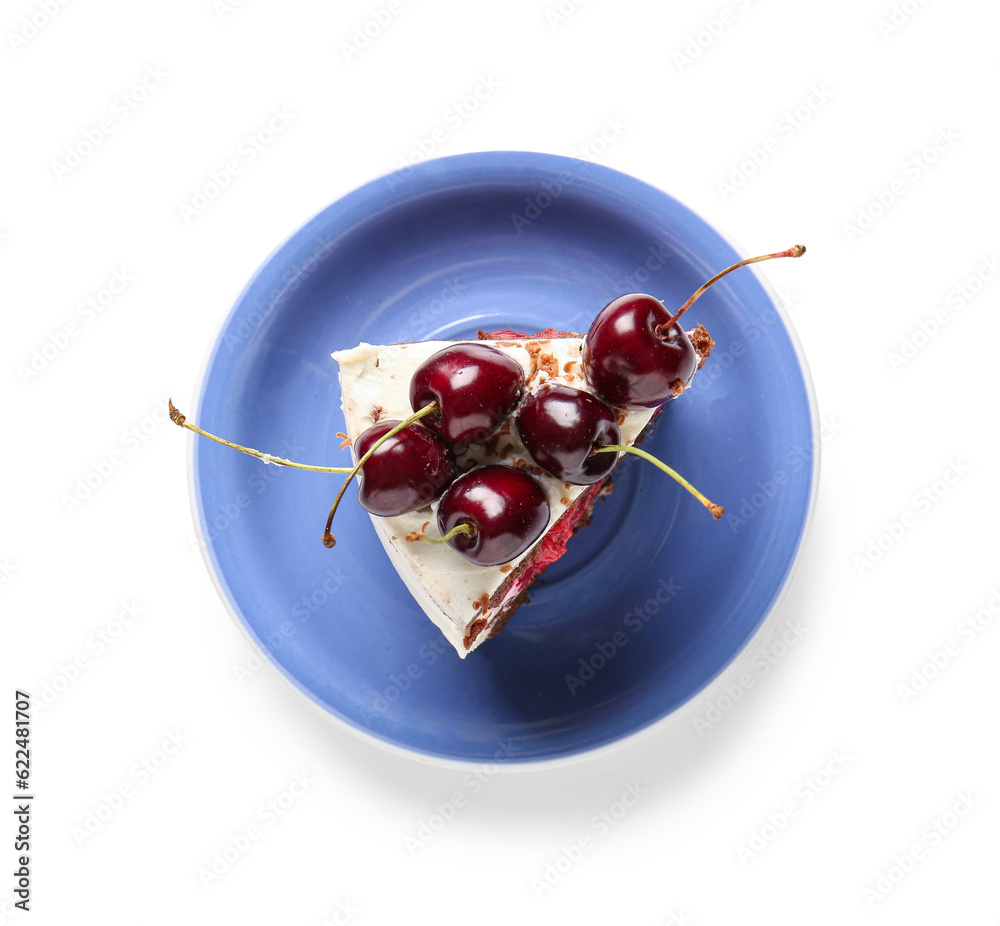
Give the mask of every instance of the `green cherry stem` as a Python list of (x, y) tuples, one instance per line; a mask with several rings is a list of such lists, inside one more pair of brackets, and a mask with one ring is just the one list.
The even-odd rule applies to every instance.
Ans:
[(346, 474), (351, 472), (350, 467), (333, 467), (302, 464), (261, 452), (235, 443), (212, 434), (187, 421), (186, 417), (173, 405), (172, 401), (168, 399), (169, 415), (172, 422), (206, 438), (262, 460), (266, 464), (271, 464), (316, 472), (339, 474)]
[(638, 456), (652, 463), (674, 479), (685, 488), (707, 508), (716, 520), (720, 520), (724, 512), (724, 508), (712, 502), (678, 473), (660, 460), (640, 448), (626, 445), (605, 445), (594, 449), (594, 453), (607, 452), (627, 452)]
[(409, 425), (438, 409), (437, 401), (432, 401), (396, 425), (374, 443), (350, 470), (344, 470), (348, 476), (337, 495), (330, 510), (322, 540), (323, 544), (328, 548), (332, 548), (336, 541), (334, 536), (331, 532), (332, 521), (341, 500), (348, 486), (354, 477), (377, 449), (389, 439)]
[(733, 271), (749, 264), (771, 259), (787, 257), (801, 257), (806, 251), (806, 247), (802, 245), (796, 245), (784, 251), (754, 257), (743, 260), (719, 272), (698, 288), (672, 317), (669, 321), (663, 325), (664, 330), (669, 330), (686, 310), (709, 288), (722, 277)]

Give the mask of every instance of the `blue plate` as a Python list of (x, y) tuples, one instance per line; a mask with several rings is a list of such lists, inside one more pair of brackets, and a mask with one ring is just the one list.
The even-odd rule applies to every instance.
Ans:
[[(705, 323), (718, 345), (687, 395), (667, 406), (646, 446), (728, 510), (721, 523), (658, 469), (631, 458), (622, 464), (615, 490), (500, 636), (461, 661), (421, 612), (385, 557), (367, 515), (350, 496), (337, 515), (335, 550), (320, 543), (327, 512), (342, 478), (268, 466), (206, 440), (192, 441), (193, 500), (208, 562), (225, 602), (245, 631), (295, 689), (347, 728), (390, 749), (450, 764), (490, 762), (498, 755), (528, 766), (552, 763), (606, 748), (648, 729), (693, 698), (733, 661), (771, 613), (789, 578), (811, 509), (817, 473), (815, 408), (805, 362), (783, 315), (753, 269), (742, 269), (715, 285), (689, 312), (689, 321)], [(277, 249), (249, 283), (224, 323), (203, 375), (196, 423), (231, 440), (301, 462), (342, 465), (349, 459), (336, 432), (344, 430), (334, 351), (359, 343), (474, 337), (478, 328), (585, 330), (602, 306), (625, 291), (647, 291), (675, 307), (712, 274), (743, 257), (716, 231), (672, 198), (636, 179), (590, 162), (535, 153), (493, 152), (436, 159), (375, 180), (326, 208)]]

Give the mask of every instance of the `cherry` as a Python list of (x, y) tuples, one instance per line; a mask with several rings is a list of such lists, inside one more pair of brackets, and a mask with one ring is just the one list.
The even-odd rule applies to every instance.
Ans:
[(786, 250), (743, 260), (718, 273), (699, 288), (676, 313), (671, 314), (660, 301), (649, 295), (636, 293), (620, 296), (602, 309), (588, 331), (584, 341), (583, 364), (592, 389), (605, 402), (620, 408), (655, 407), (681, 394), (689, 384), (698, 364), (698, 357), (689, 336), (678, 324), (679, 319), (700, 295), (724, 275), (747, 264), (774, 258), (802, 256), (806, 249), (801, 244)]
[(535, 463), (560, 480), (575, 485), (590, 485), (606, 477), (618, 461), (618, 454), (593, 454), (596, 447), (620, 443), (621, 435), (612, 409), (590, 393), (561, 384), (547, 383), (527, 395), (521, 403), (516, 420), (518, 434)]
[(332, 505), (327, 519), (322, 541), (327, 548), (332, 548), (337, 541), (331, 531), (332, 523), (341, 500), (352, 479), (364, 466), (380, 447), (389, 441), (397, 434), (420, 419), (428, 416), (437, 411), (437, 403), (432, 401), (404, 420), (391, 425), (381, 436), (373, 437), (364, 453), (360, 456), (341, 487)]
[[(359, 436), (356, 442), (359, 458), (354, 467), (335, 467), (301, 464), (252, 449), (216, 436), (194, 425), (168, 399), (170, 420), (174, 423), (207, 438), (258, 458), (265, 463), (319, 472), (343, 474), (347, 476), (331, 507), (322, 540), (325, 547), (332, 548), (336, 542), (331, 530), (332, 521), (343, 495), (354, 476), (362, 472), (359, 500), (366, 509), (380, 515), (369, 505), (399, 506), (407, 497), (416, 507), (401, 509), (398, 513), (422, 507), (437, 497), (454, 475), (454, 460), (450, 450), (440, 439), (428, 433), (433, 442), (429, 443), (414, 423), (438, 410), (436, 402), (429, 403), (403, 421), (387, 421), (374, 425)], [(381, 448), (391, 442), (403, 431), (407, 432), (366, 475), (365, 467)], [(365, 474), (369, 482), (365, 490)]]
[(719, 520), (725, 509), (713, 503), (674, 470), (644, 450), (620, 443), (621, 439), (613, 409), (589, 393), (559, 384), (544, 384), (522, 401), (517, 420), (518, 433), (533, 460), (557, 478), (571, 484), (590, 485), (607, 476), (614, 467), (621, 453), (629, 453), (640, 456), (655, 465), (673, 478), (699, 500)]
[(524, 387), (524, 372), (516, 360), (487, 345), (458, 343), (444, 348), (432, 355), (417, 368), (410, 383), (410, 402), (415, 412), (435, 400), (439, 409), (425, 418), (425, 426), (440, 434), (449, 444), (467, 444), (482, 441), (499, 428), (516, 407)]
[[(440, 496), (456, 476), (454, 457), (450, 448), (440, 437), (418, 423), (406, 426), (380, 445), (362, 466), (360, 471), (361, 483), (358, 494), (359, 503), (371, 514), (386, 517), (397, 516), (426, 506)], [(394, 420), (383, 420), (365, 430), (355, 441), (354, 452), (359, 460), (381, 438), (401, 422)]]
[(671, 314), (660, 301), (649, 295), (634, 293), (618, 297), (602, 309), (592, 324), (584, 340), (583, 364), (592, 390), (604, 401), (619, 408), (654, 407), (662, 404), (687, 387), (697, 368), (699, 358), (686, 332), (671, 325)]
[(493, 464), (476, 467), (456, 479), (442, 496), (437, 513), (437, 523), (443, 539), (468, 560), (481, 566), (494, 566), (509, 562), (527, 550), (541, 535), (548, 524), (550, 509), (544, 490), (532, 476), (518, 468), (502, 464)]

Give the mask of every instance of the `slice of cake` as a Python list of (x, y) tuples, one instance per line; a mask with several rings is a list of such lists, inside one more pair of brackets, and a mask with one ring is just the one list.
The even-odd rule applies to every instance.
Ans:
[[(504, 626), (546, 567), (566, 553), (566, 544), (576, 530), (588, 523), (596, 500), (611, 489), (608, 478), (591, 485), (573, 485), (556, 478), (535, 465), (518, 436), (511, 418), (483, 443), (457, 448), (456, 461), (462, 473), (478, 464), (503, 463), (527, 470), (543, 488), (549, 504), (549, 523), (540, 538), (521, 555), (499, 566), (480, 566), (465, 559), (447, 544), (430, 544), (410, 540), (435, 524), (438, 503), (395, 517), (372, 516), (372, 522), (392, 564), (422, 609), (463, 658)], [(588, 390), (583, 368), (583, 337), (550, 329), (531, 336), (506, 330), (480, 336), (480, 342), (428, 341), (375, 346), (366, 343), (332, 354), (338, 365), (347, 435), (353, 444), (361, 433), (383, 419), (403, 419), (411, 414), (410, 383), (416, 369), (435, 352), (456, 343), (486, 343), (516, 361), (523, 369), (526, 393), (547, 382)], [(633, 445), (656, 413), (657, 407), (615, 411), (623, 444)]]
[[(608, 491), (616, 457), (623, 452), (638, 453), (679, 482), (719, 520), (724, 512), (670, 467), (634, 446), (664, 403), (682, 394), (715, 345), (703, 325), (685, 331), (679, 320), (710, 286), (727, 274), (750, 263), (805, 254), (804, 245), (785, 250), (742, 260), (712, 276), (674, 313), (652, 295), (630, 292), (611, 301), (598, 313), (586, 336), (548, 329), (531, 336), (506, 329), (468, 341), (427, 341), (375, 346), (366, 343), (332, 354), (337, 359), (348, 441), (358, 464), (358, 445), (366, 463), (349, 468), (300, 464), (236, 444), (193, 425), (170, 402), (170, 418), (175, 424), (269, 463), (328, 473), (358, 474), (359, 496), (392, 563), (422, 609), (463, 657), (503, 628), (547, 566), (562, 556), (573, 533), (589, 522), (595, 501)], [(322, 541), (330, 549), (336, 544), (329, 527), (349, 481), (345, 482), (331, 509)], [(435, 537), (425, 533), (433, 521), (441, 533)], [(603, 465), (596, 461), (604, 455), (613, 462)]]

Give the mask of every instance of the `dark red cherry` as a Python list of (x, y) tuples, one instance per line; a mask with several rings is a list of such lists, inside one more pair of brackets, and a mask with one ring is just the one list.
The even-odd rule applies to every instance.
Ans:
[(494, 464), (474, 468), (456, 479), (442, 497), (438, 508), (437, 523), (442, 536), (460, 524), (471, 524), (470, 533), (458, 533), (446, 542), (474, 564), (485, 566), (499, 565), (510, 561), (526, 551), (541, 535), (548, 524), (550, 509), (544, 490), (532, 476), (520, 469), (502, 464)]
[[(452, 451), (442, 439), (419, 424), (413, 423), (402, 429), (379, 446), (360, 470), (359, 502), (370, 513), (385, 517), (397, 516), (424, 507), (439, 497), (456, 476), (456, 469)], [(376, 441), (401, 422), (397, 420), (383, 420), (365, 430), (355, 441), (354, 451), (358, 460)]]
[(482, 441), (499, 428), (515, 409), (523, 390), (525, 376), (519, 363), (496, 349), (482, 344), (457, 343), (438, 351), (421, 364), (415, 372), (410, 385), (410, 401), (415, 412), (436, 399), (440, 410), (429, 414), (422, 420), (426, 426), (439, 434), (450, 444), (466, 444)]
[(689, 384), (700, 360), (689, 336), (680, 326), (680, 319), (690, 306), (719, 279), (746, 265), (777, 258), (802, 256), (807, 250), (804, 245), (795, 245), (786, 250), (744, 259), (720, 271), (699, 287), (675, 313), (670, 313), (659, 300), (645, 294), (627, 294), (612, 301), (598, 314), (585, 339), (583, 360), (585, 370), (593, 390), (601, 399), (616, 407), (655, 407), (680, 394)]
[(656, 407), (680, 394), (689, 385), (700, 360), (687, 333), (677, 325), (670, 325), (671, 314), (660, 301), (649, 295), (633, 293), (618, 297), (601, 310), (585, 337), (583, 356), (584, 368), (593, 392), (606, 403), (619, 408)]
[(589, 393), (561, 384), (547, 383), (527, 395), (522, 401), (516, 419), (516, 427), (522, 442), (535, 462), (558, 479), (574, 485), (590, 485), (606, 477), (615, 466), (619, 455), (611, 452), (596, 454), (591, 453), (596, 447), (621, 443), (620, 431), (613, 411), (608, 405)]

